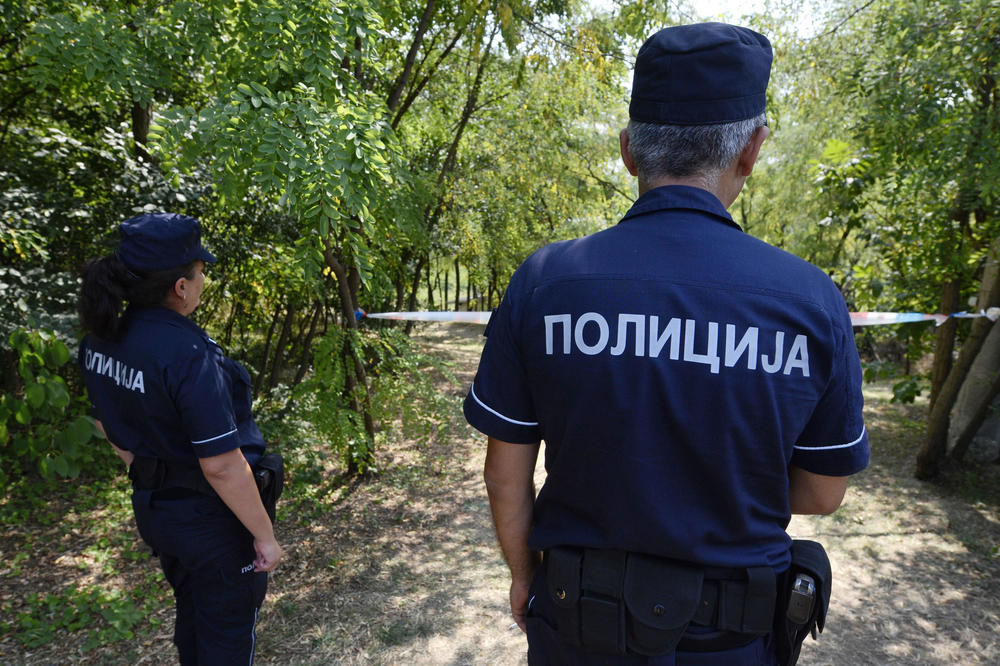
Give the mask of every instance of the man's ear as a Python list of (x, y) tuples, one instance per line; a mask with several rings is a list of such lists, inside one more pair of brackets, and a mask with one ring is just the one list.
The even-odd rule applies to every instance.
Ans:
[(637, 176), (637, 170), (634, 158), (631, 154), (629, 146), (629, 137), (627, 128), (621, 130), (619, 137), (620, 141), (620, 149), (622, 160), (629, 173), (633, 176)]
[(749, 177), (758, 158), (759, 152), (764, 141), (769, 135), (769, 129), (766, 125), (762, 125), (755, 130), (747, 144), (740, 155), (737, 162), (737, 175), (744, 178)]

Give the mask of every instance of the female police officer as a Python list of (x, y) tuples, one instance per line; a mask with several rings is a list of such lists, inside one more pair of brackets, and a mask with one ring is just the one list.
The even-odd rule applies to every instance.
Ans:
[(132, 502), (140, 534), (159, 556), (162, 568), (175, 593), (177, 611), (174, 638), (182, 664), (252, 663), (257, 612), (265, 595), (268, 571), (275, 569), (282, 555), (250, 469), (264, 454), (265, 443), (250, 414), (250, 382), (246, 370), (226, 356), (207, 334), (187, 318), (199, 304), (204, 282), (203, 267), (216, 259), (200, 245), (200, 223), (187, 216), (150, 212), (125, 221), (119, 226), (120, 246), (118, 252), (88, 264), (79, 302), (82, 324), (89, 332), (80, 345), (79, 360), (94, 411), (115, 451), (130, 468), (133, 490)]

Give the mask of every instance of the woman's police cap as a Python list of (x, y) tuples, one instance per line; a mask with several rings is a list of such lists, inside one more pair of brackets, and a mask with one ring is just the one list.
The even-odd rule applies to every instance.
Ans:
[(759, 116), (765, 111), (766, 92), (773, 55), (768, 38), (749, 29), (720, 23), (704, 23), (665, 28), (651, 36), (639, 50), (635, 64), (632, 94), (629, 110), (630, 118), (638, 122), (677, 125), (697, 125), (730, 123)]
[(128, 219), (119, 225), (120, 245), (117, 256), (129, 269), (141, 271), (155, 271), (184, 266), (196, 260), (212, 263), (216, 262), (216, 257), (202, 247), (200, 222), (193, 218), (175, 213), (151, 212)]

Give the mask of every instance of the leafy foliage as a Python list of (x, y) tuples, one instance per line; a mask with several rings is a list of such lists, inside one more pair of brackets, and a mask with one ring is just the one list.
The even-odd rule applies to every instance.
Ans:
[(87, 402), (84, 396), (72, 396), (64, 378), (56, 373), (64, 368), (70, 357), (67, 347), (50, 332), (18, 330), (11, 334), (9, 341), (12, 348), (18, 355), (17, 369), (21, 382), (20, 390), (0, 395), (0, 445), (4, 460), (8, 462), (0, 472), (0, 481), (5, 483), (10, 476), (16, 476), (33, 465), (45, 480), (60, 477), (76, 478), (85, 466), (91, 466), (97, 461), (91, 441), (103, 437), (92, 418), (86, 415)]

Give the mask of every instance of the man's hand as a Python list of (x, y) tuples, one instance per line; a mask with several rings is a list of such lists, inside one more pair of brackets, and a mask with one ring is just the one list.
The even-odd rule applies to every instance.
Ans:
[(510, 590), (510, 602), (512, 614), (515, 622), (522, 632), (526, 632), (526, 625), (525, 620), (528, 610), (528, 606), (530, 599), (530, 594), (529, 590), (531, 579), (526, 581), (516, 580), (512, 582)]
[(529, 595), (529, 587), (539, 560), (538, 553), (527, 548), (527, 540), (531, 529), (533, 505), (535, 497), (533, 479), (539, 444), (515, 444), (489, 438), (484, 475), (495, 527), (500, 545), (512, 575), (510, 594), (511, 609), (515, 622), (524, 631)]

